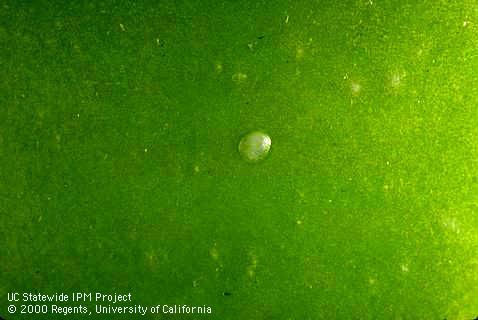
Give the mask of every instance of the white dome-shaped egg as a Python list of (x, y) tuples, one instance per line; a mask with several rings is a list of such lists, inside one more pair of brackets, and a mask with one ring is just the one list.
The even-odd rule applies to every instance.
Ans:
[(247, 161), (252, 162), (256, 162), (261, 160), (265, 158), (269, 152), (271, 147), (271, 138), (266, 134), (257, 130), (246, 135), (240, 140), (238, 149), (241, 156)]

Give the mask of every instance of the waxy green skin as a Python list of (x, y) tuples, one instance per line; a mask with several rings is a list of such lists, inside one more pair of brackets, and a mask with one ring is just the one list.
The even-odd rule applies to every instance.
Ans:
[[(22, 316), (5, 314), (8, 292), (95, 292), (132, 294), (132, 303), (146, 305), (168, 304), (212, 305), (214, 319), (471, 319), (478, 316), (478, 202), (477, 130), (478, 126), (478, 3), (474, 1), (206, 1), (161, 1), (148, 4), (106, 1), (34, 2), (7, 1), (0, 4), (0, 234), (0, 317), (22, 320)], [(266, 159), (250, 166), (237, 150), (242, 135), (261, 129), (271, 137), (274, 145)], [(109, 316), (93, 314), (89, 319), (105, 319)], [(47, 319), (65, 319), (64, 315), (48, 315)]]

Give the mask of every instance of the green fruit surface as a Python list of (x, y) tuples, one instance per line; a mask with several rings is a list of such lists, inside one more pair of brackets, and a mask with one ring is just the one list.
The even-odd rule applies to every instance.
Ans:
[[(340, 1), (215, 1), (205, 0), (117, 1), (6, 1), (0, 3), (0, 316), (6, 319), (298, 319), (424, 319), (473, 320), (478, 314), (478, 1), (398, 1), (376, 0)], [(212, 307), (212, 314), (193, 315), (181, 314), (95, 314), (95, 301), (84, 303), (92, 315), (19, 314), (22, 302), (7, 301), (9, 292), (56, 293), (131, 293), (132, 301), (121, 306), (191, 305)], [(241, 137), (255, 129), (269, 133), (273, 145), (267, 159), (252, 165), (242, 159), (237, 149)], [(13, 304), (18, 310), (11, 315), (6, 309)], [(78, 306), (72, 302), (57, 305)]]

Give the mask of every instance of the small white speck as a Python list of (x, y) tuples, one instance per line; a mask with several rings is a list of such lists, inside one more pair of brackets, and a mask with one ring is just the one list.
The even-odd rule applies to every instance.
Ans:
[(127, 31), (126, 30), (123, 24), (121, 23), (119, 24), (121, 31), (125, 32), (123, 31)]
[(145, 147), (144, 152), (147, 153), (148, 151), (147, 147), (146, 149)]
[(288, 24), (289, 20), (289, 15), (287, 15), (285, 21), (286, 24)]
[(157, 45), (160, 45), (160, 39), (158, 38), (156, 38), (156, 41)]
[(198, 165), (195, 165), (194, 168), (194, 172), (197, 173), (201, 170), (200, 169)]
[(302, 225), (303, 223), (303, 221), (299, 219), (296, 221), (297, 226), (298, 225)]
[(408, 264), (404, 264), (406, 263), (402, 264), (401, 263), (401, 267), (400, 265), (402, 272), (409, 272), (409, 268)]
[(76, 116), (77, 116), (78, 119), (80, 116), (79, 112)]

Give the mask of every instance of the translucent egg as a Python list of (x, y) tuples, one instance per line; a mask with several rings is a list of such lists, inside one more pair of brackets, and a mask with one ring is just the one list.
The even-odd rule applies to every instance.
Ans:
[(254, 131), (247, 134), (240, 140), (238, 148), (239, 152), (243, 159), (249, 162), (256, 162), (261, 160), (265, 158), (268, 154), (270, 150), (271, 146), (271, 138), (266, 134), (262, 132), (258, 131)]

